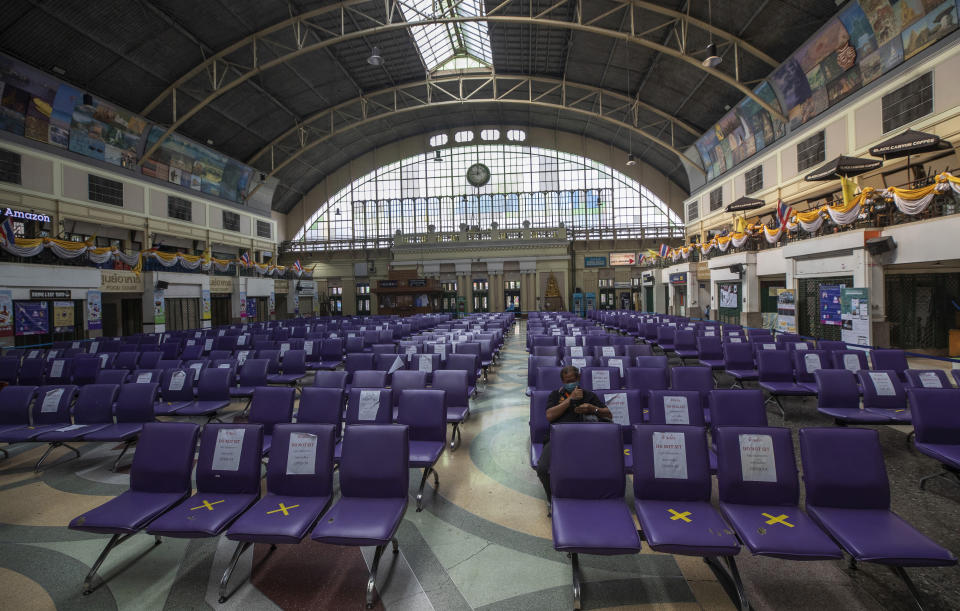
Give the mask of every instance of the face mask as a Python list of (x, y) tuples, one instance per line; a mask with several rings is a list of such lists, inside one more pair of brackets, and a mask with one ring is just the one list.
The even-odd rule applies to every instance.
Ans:
[(569, 392), (574, 390), (577, 386), (577, 382), (573, 382), (569, 383), (565, 383), (564, 385), (564, 389)]

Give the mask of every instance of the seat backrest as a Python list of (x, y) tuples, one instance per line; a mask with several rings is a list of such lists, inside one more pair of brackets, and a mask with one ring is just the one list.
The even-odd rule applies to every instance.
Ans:
[(171, 359), (162, 359), (157, 362), (155, 368), (163, 370), (166, 369), (178, 368), (181, 364), (181, 360), (176, 358)]
[(232, 369), (212, 369), (208, 368), (202, 372), (197, 387), (197, 399), (202, 400), (229, 400), (229, 388), (233, 380), (234, 373)]
[(17, 380), (17, 376), (20, 363), (19, 357), (13, 356), (0, 357), (0, 382), (5, 382), (9, 384), (15, 384)]
[(387, 374), (385, 371), (371, 370), (355, 371), (353, 376), (352, 387), (357, 388), (383, 388), (387, 387)]
[[(600, 366), (609, 367), (613, 367), (617, 369), (622, 382), (625, 375), (625, 369), (631, 365), (630, 359), (625, 356), (615, 356), (613, 357), (601, 357), (600, 361)], [(597, 365), (589, 365), (593, 367)]]
[(535, 356), (559, 356), (562, 349), (558, 346), (554, 345), (536, 345), (531, 348), (533, 348), (532, 355)]
[(136, 423), (155, 421), (154, 406), (159, 397), (160, 383), (141, 383), (139, 384), (124, 384), (120, 386), (116, 401), (115, 413), (117, 422)]
[(707, 367), (695, 366), (687, 367), (675, 367), (671, 369), (671, 388), (677, 390), (697, 390), (705, 395), (714, 389), (714, 382), (711, 369)]
[(352, 387), (348, 399), (346, 422), (350, 424), (388, 424), (392, 422), (392, 398), (390, 389), (364, 388)]
[(711, 391), (708, 396), (711, 418), (711, 434), (716, 436), (716, 428), (722, 426), (737, 426), (764, 427), (768, 426), (767, 415), (764, 402), (763, 391), (759, 389), (747, 389), (733, 390), (726, 389)]
[(892, 370), (879, 370), (865, 371), (861, 370), (857, 373), (862, 389), (864, 407), (906, 410), (906, 394), (896, 371)]
[(409, 441), (426, 441), (446, 443), (446, 413), (444, 391), (436, 389), (408, 389), (400, 395), (397, 423), (409, 426)]
[(75, 358), (73, 362), (73, 380), (76, 384), (81, 385), (95, 383), (97, 375), (100, 369), (100, 362), (97, 356), (88, 356)]
[(102, 369), (96, 374), (95, 383), (100, 384), (124, 384), (129, 374), (128, 370), (118, 369)]
[(192, 370), (184, 368), (164, 370), (161, 377), (160, 388), (160, 392), (163, 400), (167, 402), (173, 402), (192, 401), (194, 397), (194, 390), (195, 382)]
[(625, 493), (625, 475), (622, 436), (618, 424), (598, 423), (556, 424), (552, 426), (550, 435), (551, 455), (550, 478), (552, 493), (555, 498), (592, 499), (596, 500), (623, 498)]
[(155, 368), (156, 364), (160, 359), (162, 355), (159, 351), (142, 352), (137, 365), (138, 367), (144, 369), (151, 369)]
[(652, 346), (645, 344), (631, 344), (624, 347), (624, 354), (631, 362), (635, 362), (634, 359), (641, 356), (653, 356)]
[(558, 366), (558, 360), (556, 356), (528, 356), (527, 386), (533, 386), (536, 382), (536, 371), (539, 367), (546, 366)]
[(282, 369), (284, 374), (306, 374), (306, 355), (304, 349), (290, 349), (284, 353), (282, 361)]
[(668, 365), (668, 357), (661, 355), (655, 355), (651, 356), (639, 356), (634, 358), (634, 366), (642, 368), (658, 368), (667, 369)]
[(790, 429), (774, 427), (742, 427), (726, 426), (718, 428), (716, 434), (719, 501), (736, 504), (773, 505), (793, 506), (799, 502), (799, 482)]
[(275, 374), (280, 372), (280, 351), (276, 349), (261, 349), (256, 351), (256, 358), (261, 359), (268, 359), (268, 374)]
[(907, 362), (905, 352), (898, 349), (874, 349), (870, 351), (871, 368), (875, 370), (892, 370), (896, 372), (901, 381), (905, 381), (904, 372), (909, 366)]
[(705, 429), (700, 426), (659, 426), (654, 424), (632, 426), (634, 497), (638, 500), (663, 500), (697, 502), (709, 502), (712, 489)]
[(858, 350), (836, 350), (831, 355), (834, 368), (841, 369), (845, 369), (855, 374), (861, 370), (869, 370), (866, 352)]
[(395, 353), (380, 353), (375, 355), (375, 369), (388, 372), (388, 375), (391, 375), (391, 369), (396, 370), (406, 368), (406, 361), (403, 356)]
[(846, 350), (847, 346), (845, 342), (838, 340), (824, 340), (822, 339), (817, 341), (817, 348), (821, 350), (829, 351), (842, 350)]
[(203, 350), (203, 346), (198, 344), (192, 345), (185, 345), (180, 354), (181, 360), (185, 361), (190, 360), (194, 360), (200, 357)]
[(945, 371), (938, 369), (929, 370), (907, 369), (905, 374), (910, 386), (917, 388), (951, 389), (952, 385), (949, 380)]
[(38, 386), (44, 383), (44, 376), (47, 366), (47, 362), (41, 358), (26, 358), (21, 362), (18, 377), (18, 384), (23, 385)]
[(72, 380), (73, 358), (56, 358), (48, 361), (48, 366), (46, 380), (46, 384), (61, 384), (68, 383)]
[(675, 328), (664, 325), (657, 328), (657, 334), (656, 339), (657, 343), (673, 343), (675, 336)]
[(263, 433), (267, 435), (272, 433), (274, 425), (281, 422), (292, 422), (296, 389), (291, 387), (271, 386), (261, 386), (254, 389), (249, 412), (249, 422), (262, 424), (264, 428)]
[(530, 399), (530, 415), (528, 423), (529, 424), (531, 441), (533, 443), (544, 443), (549, 431), (550, 424), (546, 417), (546, 411), (549, 397), (552, 391), (542, 391), (536, 390), (531, 392)]
[(115, 384), (88, 384), (80, 388), (74, 410), (74, 420), (76, 424), (113, 423), (113, 405), (119, 391), (119, 386)]
[[(405, 391), (426, 388), (426, 372), (399, 370), (393, 374), (391, 382), (392, 399), (392, 403), (394, 407), (398, 406)], [(413, 431), (411, 431), (410, 440), (417, 439)]]
[(339, 471), (341, 495), (347, 498), (393, 498), (406, 500), (408, 496), (409, 480), (408, 462), (409, 456), (408, 427), (401, 425), (384, 424), (380, 425), (348, 425), (345, 429)]
[(371, 353), (365, 353), (355, 352), (346, 354), (344, 362), (344, 370), (347, 371), (350, 376), (356, 371), (361, 370), (372, 370), (374, 367), (374, 355)]
[(700, 392), (695, 390), (649, 390), (648, 395), (648, 414), (650, 423), (658, 425), (686, 425), (702, 427), (705, 425), (704, 413), (702, 407)]
[(619, 369), (616, 367), (586, 367), (581, 370), (580, 383), (583, 388), (595, 392), (622, 388)]
[(877, 430), (857, 428), (801, 428), (799, 434), (799, 439), (806, 494), (806, 505), (813, 506), (870, 509), (889, 509), (890, 503), (889, 484)]
[(47, 385), (38, 387), (37, 396), (32, 411), (32, 423), (36, 425), (57, 424), (70, 422), (71, 405), (77, 392), (77, 387), (73, 385)]
[(818, 408), (850, 408), (857, 409), (860, 405), (860, 394), (857, 383), (857, 378), (851, 371), (844, 369), (822, 369), (815, 372), (814, 376), (817, 386)]
[(335, 426), (330, 424), (278, 423), (273, 430), (272, 447), (267, 468), (267, 488), (269, 492), (280, 495), (307, 497), (323, 497), (332, 495), (335, 439)]
[(613, 421), (625, 428), (624, 431), (625, 435), (624, 442), (629, 443), (629, 428), (632, 424), (643, 423), (644, 397), (640, 390), (624, 390), (614, 389), (607, 391), (601, 391), (597, 393), (605, 405), (612, 413)]
[(549, 391), (558, 388), (562, 383), (560, 375), (561, 367), (557, 366), (542, 366), (537, 369), (536, 383), (534, 386), (536, 390)]
[(37, 386), (19, 386), (11, 385), (0, 389), (0, 425), (30, 425), (30, 407), (37, 393)]
[(267, 385), (267, 371), (269, 364), (268, 359), (259, 359), (247, 358), (240, 367), (239, 372), (239, 385), (246, 387), (258, 387)]
[(712, 337), (702, 336), (697, 338), (697, 348), (699, 359), (718, 360), (723, 360), (723, 345), (720, 337)]
[(796, 350), (792, 353), (794, 365), (794, 374), (797, 382), (814, 382), (814, 372), (820, 369), (831, 368), (831, 355), (827, 350)]
[(261, 474), (261, 455), (263, 428), (260, 424), (234, 424), (207, 424), (202, 431), (196, 470), (196, 486), (198, 492), (216, 493), (259, 494)]
[(917, 443), (940, 444), (960, 446), (960, 412), (957, 408), (960, 397), (960, 389), (912, 388), (906, 390), (911, 408), (911, 419), (916, 435), (915, 439)]
[(337, 371), (316, 371), (314, 379), (313, 386), (317, 387), (334, 388), (344, 389), (346, 385), (348, 374), (346, 371), (339, 370)]
[(623, 346), (616, 345), (612, 344), (597, 345), (592, 347), (591, 355), (597, 358), (608, 357), (623, 356)]
[(458, 407), (469, 407), (468, 386), (468, 378), (466, 372), (461, 370), (442, 370), (434, 372), (431, 387), (435, 389), (445, 391), (445, 403), (447, 408)]
[(113, 363), (113, 367), (119, 369), (133, 370), (137, 365), (141, 353), (132, 350), (130, 351), (125, 351), (121, 350), (117, 355)]
[(480, 353), (480, 344), (475, 342), (463, 342), (454, 345), (454, 349), (455, 353), (460, 354), (473, 354), (479, 357)]
[(624, 387), (628, 389), (634, 389), (642, 391), (646, 397), (647, 391), (665, 389), (669, 388), (668, 377), (668, 371), (666, 368), (654, 367), (630, 367), (625, 370), (626, 375), (624, 383)]
[(725, 369), (730, 370), (750, 370), (754, 369), (754, 350), (750, 344), (723, 343), (724, 365)]
[(340, 437), (340, 426), (343, 420), (344, 393), (342, 388), (328, 387), (303, 387), (297, 412), (297, 423), (331, 424), (336, 426), (336, 437)]
[(461, 353), (459, 354), (448, 354), (444, 368), (454, 370), (458, 369), (467, 371), (469, 380), (471, 385), (476, 385), (477, 371), (480, 367), (478, 355)]
[(137, 447), (130, 470), (130, 489), (139, 492), (170, 493), (180, 493), (187, 497), (192, 489), (191, 475), (200, 427), (196, 424), (183, 422), (145, 423), (137, 443)]
[(344, 353), (344, 340), (341, 338), (330, 338), (322, 340), (320, 351), (320, 357), (324, 360), (342, 360)]
[(758, 366), (757, 368), (759, 382), (793, 382), (794, 380), (791, 356), (787, 351), (777, 350), (762, 350), (757, 355)]
[(697, 348), (695, 332), (690, 330), (678, 330), (675, 334), (675, 348), (682, 350), (693, 350)]

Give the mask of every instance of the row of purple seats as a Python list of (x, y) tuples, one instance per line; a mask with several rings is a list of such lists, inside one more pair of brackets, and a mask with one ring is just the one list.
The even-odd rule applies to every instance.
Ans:
[[(654, 551), (704, 557), (740, 608), (750, 608), (734, 560), (742, 544), (754, 555), (802, 561), (842, 558), (841, 547), (856, 560), (888, 565), (905, 583), (919, 606), (919, 598), (903, 567), (951, 566), (957, 563), (953, 554), (921, 534), (890, 510), (890, 492), (877, 432), (857, 429), (801, 429), (800, 440), (806, 495), (806, 514), (799, 507), (800, 487), (790, 430), (767, 427), (722, 427), (717, 431), (719, 514), (710, 503), (712, 487), (704, 429), (698, 427), (639, 425), (633, 427), (634, 453), (644, 459), (633, 462), (634, 508), (645, 539)], [(555, 425), (551, 434), (554, 456), (550, 470), (554, 549), (571, 555), (574, 607), (580, 608), (578, 554), (630, 554), (639, 552), (642, 545), (625, 501), (621, 435), (618, 426), (602, 423), (591, 425)], [(724, 558), (726, 571), (716, 559)]]
[(312, 530), (312, 539), (330, 544), (377, 547), (368, 582), (367, 602), (371, 605), (378, 563), (385, 546), (391, 542), (397, 552), (396, 531), (405, 512), (408, 497), (409, 427), (396, 425), (347, 427), (344, 437), (344, 449), (339, 471), (341, 497), (333, 504), (334, 427), (329, 425), (281, 424), (274, 429), (279, 445), (288, 449), (267, 463), (267, 496), (260, 498), (262, 428), (258, 425), (210, 425), (202, 431), (196, 471), (197, 490), (191, 497), (191, 474), (199, 427), (188, 423), (147, 424), (131, 470), (130, 491), (72, 520), (70, 529), (112, 536), (85, 579), (84, 593), (92, 593), (100, 566), (112, 549), (138, 532), (177, 538), (213, 537), (227, 532), (227, 538), (239, 542), (232, 559), (220, 582), (220, 602), (226, 601), (228, 581), (241, 555), (252, 543), (297, 544)]

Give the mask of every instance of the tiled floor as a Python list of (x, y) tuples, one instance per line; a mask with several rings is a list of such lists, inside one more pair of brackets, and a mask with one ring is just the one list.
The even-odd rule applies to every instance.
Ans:
[[(5, 608), (180, 609), (186, 608), (299, 609), (362, 609), (367, 566), (373, 553), (307, 542), (274, 550), (260, 546), (244, 556), (231, 582), (233, 594), (226, 604), (217, 604), (216, 586), (234, 548), (226, 539), (168, 540), (154, 548), (151, 538), (140, 534), (116, 550), (100, 571), (109, 581), (88, 597), (80, 594), (82, 580), (107, 538), (65, 529), (69, 519), (126, 489), (128, 476), (108, 471), (119, 448), (86, 443), (79, 460), (67, 460), (67, 452), (56, 451), (52, 465), (36, 476), (31, 470), (42, 448), (13, 448), (11, 459), (0, 461), (0, 584)], [(570, 561), (553, 549), (542, 489), (528, 463), (528, 401), (524, 394), (526, 367), (522, 325), (517, 325), (487, 386), (474, 402), (471, 419), (463, 426), (463, 442), (458, 451), (445, 453), (438, 466), (440, 487), (426, 491), (422, 513), (409, 509), (399, 531), (401, 553), (394, 558), (385, 553), (378, 582), (382, 606), (391, 609), (564, 609), (572, 606)], [(841, 562), (798, 563), (741, 554), (738, 560), (749, 598), (755, 609), (908, 609), (912, 606), (901, 584), (883, 567), (867, 566), (853, 573)], [(653, 553), (647, 548), (638, 556), (582, 557), (584, 608), (728, 609), (733, 607), (702, 559)], [(937, 466), (908, 447), (904, 431), (879, 427), (894, 490), (893, 507), (931, 537), (955, 551), (960, 551), (960, 488), (935, 482), (926, 493), (916, 489), (916, 479)], [(960, 608), (960, 569), (912, 569), (929, 609)], [(829, 426), (808, 401), (789, 403), (787, 427)], [(418, 486), (420, 474), (411, 470), (411, 492)], [(784, 425), (778, 416), (771, 416), (771, 425)]]

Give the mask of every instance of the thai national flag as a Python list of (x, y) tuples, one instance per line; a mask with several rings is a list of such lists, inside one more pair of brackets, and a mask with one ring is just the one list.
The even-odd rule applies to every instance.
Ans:
[(301, 272), (302, 274), (303, 269), (300, 261), (299, 259), (294, 262), (293, 267), (297, 272)]
[(658, 253), (660, 257), (666, 257), (669, 253), (669, 247), (665, 244), (661, 244), (660, 248)]
[(15, 235), (13, 227), (9, 217), (7, 215), (0, 225), (0, 238), (3, 238), (4, 243), (11, 244), (15, 244)]
[(787, 222), (793, 213), (792, 207), (785, 204), (780, 200), (778, 198), (777, 215), (778, 221), (780, 227), (785, 227), (786, 222)]
[(245, 266), (249, 266), (250, 264), (250, 260), (249, 253), (245, 252), (241, 255), (240, 260), (244, 265)]

